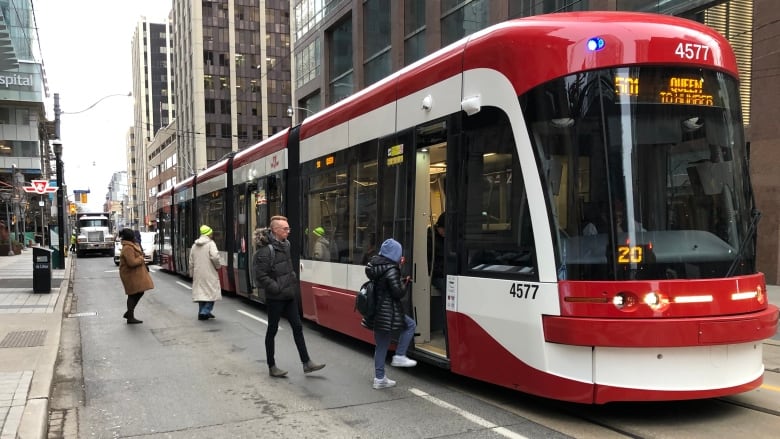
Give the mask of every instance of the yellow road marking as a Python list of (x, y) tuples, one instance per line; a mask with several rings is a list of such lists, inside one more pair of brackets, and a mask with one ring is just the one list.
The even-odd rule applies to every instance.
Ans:
[(763, 384), (760, 387), (760, 388), (774, 391), (780, 392), (780, 388), (779, 386), (775, 386)]

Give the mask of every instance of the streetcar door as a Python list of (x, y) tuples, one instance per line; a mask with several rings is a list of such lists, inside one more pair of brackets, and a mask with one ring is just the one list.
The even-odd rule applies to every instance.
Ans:
[(415, 338), (415, 349), (423, 351), (430, 355), (443, 358), (447, 358), (447, 347), (445, 338), (446, 320), (443, 287), (432, 278), (432, 258), (438, 258), (445, 247), (441, 244), (444, 238), (443, 233), (437, 238), (436, 220), (445, 210), (445, 185), (447, 166), (447, 125), (445, 121), (438, 121), (415, 128), (414, 142), (415, 166), (413, 239), (414, 245), (413, 250), (414, 278), (412, 298), (417, 324), (417, 334)]
[(249, 199), (254, 187), (254, 186), (243, 183), (235, 186), (234, 204), (235, 208), (237, 225), (235, 238), (236, 242), (233, 249), (237, 256), (234, 266), (237, 274), (236, 279), (236, 288), (237, 294), (245, 297), (249, 297), (251, 293), (251, 283), (250, 274), (251, 262), (248, 257), (252, 244), (252, 235), (253, 229), (250, 223), (252, 219), (247, 213), (250, 205)]
[(278, 215), (284, 213), (281, 207), (282, 179), (281, 174), (275, 174), (257, 180), (256, 186), (250, 186), (248, 217), (247, 267), (249, 279), (252, 286), (250, 297), (251, 298), (265, 303), (265, 295), (263, 291), (257, 287), (257, 282), (254, 276), (254, 270), (252, 270), (252, 263), (256, 249), (254, 242), (254, 231), (259, 228), (262, 229), (269, 227), (271, 216)]

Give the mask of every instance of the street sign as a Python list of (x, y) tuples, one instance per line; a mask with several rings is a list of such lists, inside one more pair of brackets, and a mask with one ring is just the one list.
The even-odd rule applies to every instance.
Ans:
[(32, 180), (31, 183), (32, 186), (23, 186), (24, 191), (30, 193), (44, 194), (56, 192), (59, 188), (55, 186), (49, 186), (49, 182), (46, 180)]

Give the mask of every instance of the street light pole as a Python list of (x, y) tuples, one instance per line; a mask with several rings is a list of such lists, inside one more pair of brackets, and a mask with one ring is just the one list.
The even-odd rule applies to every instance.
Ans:
[(295, 110), (305, 111), (304, 119), (315, 112), (307, 108), (294, 106), (288, 106), (287, 111), (287, 116), (292, 118), (293, 125), (296, 125), (298, 120), (297, 114)]
[(54, 139), (52, 143), (56, 161), (56, 173), (58, 189), (56, 194), (57, 202), (57, 209), (58, 241), (59, 248), (57, 250), (59, 255), (58, 262), (58, 266), (53, 268), (61, 269), (65, 269), (64, 256), (65, 235), (64, 214), (64, 188), (63, 163), (61, 157), (63, 148), (62, 143), (59, 139)]
[[(25, 178), (23, 173), (17, 169), (15, 174), (13, 177), (14, 189), (14, 193), (17, 200), (15, 204), (15, 215), (17, 212), (21, 221), (21, 235), (22, 239), (20, 240), (23, 247), (26, 247), (26, 243), (25, 232), (26, 232), (25, 213), (28, 203), (23, 191), (20, 188), (24, 187), (25, 183)], [(20, 221), (17, 218), (17, 228)], [(18, 230), (16, 235), (19, 236)]]
[(43, 194), (41, 194), (39, 203), (41, 220), (41, 247), (46, 247), (46, 233), (45, 226), (44, 207), (45, 203)]

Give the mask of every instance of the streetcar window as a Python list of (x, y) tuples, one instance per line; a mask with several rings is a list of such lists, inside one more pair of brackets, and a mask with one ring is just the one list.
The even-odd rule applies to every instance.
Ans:
[[(744, 142), (736, 81), (723, 73), (691, 68), (633, 67), (584, 72), (554, 80), (532, 90), (520, 98), (530, 137), (536, 151), (555, 242), (559, 279), (602, 280), (721, 277), (730, 271), (751, 221), (751, 202), (747, 181)], [(754, 272), (754, 243), (748, 239), (742, 249), (744, 263), (739, 265), (735, 274)]]
[(313, 257), (314, 245), (325, 245), (326, 256), (323, 260), (328, 261), (341, 262), (343, 255), (345, 263), (348, 255), (348, 232), (349, 219), (347, 189), (347, 170), (342, 167), (338, 169), (331, 169), (310, 177), (308, 203), (308, 224), (309, 240), (308, 253)]
[(210, 193), (199, 196), (198, 201), (197, 216), (198, 226), (204, 224), (209, 225), (213, 231), (212, 239), (220, 250), (225, 249), (225, 189), (221, 189)]
[(353, 240), (350, 246), (353, 253), (350, 257), (351, 261), (355, 263), (367, 264), (369, 258), (378, 252), (378, 246), (376, 234), (377, 186), (378, 181), (377, 156), (376, 142), (372, 142), (358, 149), (359, 156), (356, 163), (350, 164), (350, 183), (352, 194), (350, 198), (350, 212), (355, 212), (350, 214), (351, 223), (349, 228), (350, 236)]
[(505, 114), (495, 109), (488, 109), (466, 119), (464, 125), (465, 137), (466, 175), (474, 176), (464, 183), (466, 194), (466, 206), (464, 230), (465, 260), (466, 268), (472, 275), (483, 276), (538, 278), (534, 248), (534, 240), (530, 219), (530, 213), (511, 129)]

